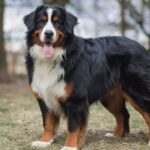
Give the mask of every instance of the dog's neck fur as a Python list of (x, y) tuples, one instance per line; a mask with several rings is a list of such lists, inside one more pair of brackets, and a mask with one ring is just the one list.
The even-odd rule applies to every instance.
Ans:
[(34, 59), (34, 64), (33, 79), (31, 85), (34, 92), (38, 93), (39, 96), (44, 100), (46, 104), (49, 109), (57, 114), (60, 114), (62, 111), (61, 107), (58, 102), (55, 98), (64, 95), (64, 91), (66, 84), (63, 79), (64, 75), (64, 70), (61, 66), (62, 56), (64, 54), (64, 50), (60, 49), (59, 48), (55, 49), (55, 53), (53, 57), (52, 55), (53, 58), (45, 59), (44, 58), (39, 56), (40, 51), (38, 50), (41, 50), (39, 46), (35, 46), (35, 44), (31, 49), (30, 51), (31, 55)]

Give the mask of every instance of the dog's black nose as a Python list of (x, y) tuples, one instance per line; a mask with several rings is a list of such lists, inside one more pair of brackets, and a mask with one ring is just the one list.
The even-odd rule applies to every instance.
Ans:
[(54, 33), (50, 30), (46, 30), (45, 33), (45, 38), (47, 39), (51, 39), (53, 37)]

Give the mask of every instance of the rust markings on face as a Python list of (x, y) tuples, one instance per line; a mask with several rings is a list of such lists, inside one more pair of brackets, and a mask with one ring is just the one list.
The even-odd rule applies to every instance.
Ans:
[(64, 48), (64, 43), (65, 45), (64, 40), (64, 34), (58, 29), (56, 29), (56, 35), (57, 41), (54, 43), (54, 47), (60, 47)]
[[(49, 30), (52, 30), (50, 27), (51, 27), (53, 26), (53, 30), (55, 30), (56, 35), (56, 39), (55, 41), (57, 42), (53, 43), (50, 43), (54, 46), (52, 47), (60, 47), (64, 48), (64, 35), (62, 31), (57, 28), (56, 29), (52, 24), (53, 21), (53, 23), (59, 21), (59, 17), (57, 16), (52, 16), (51, 20), (49, 20), (50, 23), (48, 24), (46, 23), (44, 27), (39, 29), (38, 30), (34, 32), (32, 36), (33, 36), (33, 43), (38, 45), (42, 47), (44, 46), (44, 41), (41, 41), (41, 37), (44, 31), (43, 31), (46, 26), (47, 26), (47, 28), (49, 27)], [(40, 19), (42, 22), (49, 22), (48, 21), (48, 17), (43, 15)]]
[(44, 44), (45, 43), (41, 42), (40, 37), (39, 39), (41, 32), (42, 34), (42, 29), (40, 29), (36, 31), (33, 33), (33, 43), (34, 43), (40, 46), (43, 46)]
[[(60, 47), (64, 48), (64, 35), (60, 30), (56, 29), (56, 35), (57, 41), (52, 45), (55, 47)], [(38, 45), (43, 47), (44, 43), (42, 42), (41, 42), (40, 38), (39, 38), (42, 32), (42, 29), (40, 29), (36, 31), (33, 33), (33, 43), (37, 44)]]
[(44, 23), (45, 22), (49, 19), (45, 16), (42, 16), (41, 19)]
[(53, 23), (54, 22), (59, 20), (59, 17), (57, 16), (53, 16), (52, 19)]

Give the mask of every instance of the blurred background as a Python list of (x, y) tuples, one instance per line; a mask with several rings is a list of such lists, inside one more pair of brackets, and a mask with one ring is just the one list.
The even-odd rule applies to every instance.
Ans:
[(79, 18), (79, 23), (75, 29), (75, 34), (84, 37), (114, 36), (125, 36), (135, 40), (142, 44), (147, 50), (150, 50), (150, 0), (88, 0), (0, 0), (0, 54), (0, 82), (15, 82), (26, 79), (26, 72), (24, 62), (24, 55), (26, 50), (25, 37), (26, 28), (22, 20), (24, 16), (34, 10), (38, 6), (44, 3), (47, 4), (59, 4), (63, 6)]

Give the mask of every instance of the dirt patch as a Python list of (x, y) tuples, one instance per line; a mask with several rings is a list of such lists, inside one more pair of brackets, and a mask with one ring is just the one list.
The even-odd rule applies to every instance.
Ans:
[[(1, 101), (0, 110), (0, 150), (39, 150), (31, 147), (31, 141), (38, 140), (43, 130), (42, 125), (42, 120), (38, 105), (36, 101), (30, 92), (28, 88), (28, 82), (19, 82), (15, 84), (0, 84), (0, 103)], [(118, 149), (125, 150), (147, 150), (149, 149), (147, 145), (148, 141), (148, 130), (145, 123), (140, 115), (134, 110), (129, 106), (128, 107), (129, 111), (131, 115), (130, 123), (131, 129), (131, 133), (127, 137), (121, 138), (107, 138), (103, 136), (109, 131), (111, 132), (115, 126), (115, 121), (111, 114), (104, 109), (98, 102), (97, 104), (92, 106), (91, 108), (88, 128), (85, 145), (84, 144), (83, 150), (120, 150)], [(66, 136), (65, 131), (66, 129), (65, 122), (63, 121), (59, 130), (58, 135), (54, 143), (46, 150), (56, 150), (60, 149), (63, 145), (65, 141)]]

